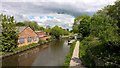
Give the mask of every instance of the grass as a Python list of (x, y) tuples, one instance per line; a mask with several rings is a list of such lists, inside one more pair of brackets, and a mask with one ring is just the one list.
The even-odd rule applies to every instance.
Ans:
[(68, 68), (70, 63), (71, 58), (76, 44), (77, 39), (76, 41), (75, 41), (70, 45), (70, 49), (68, 55), (67, 53), (66, 59), (63, 66), (65, 67), (63, 68)]
[(38, 43), (34, 43), (32, 44), (31, 44), (24, 46), (16, 48), (14, 51), (25, 50), (25, 49), (30, 48), (38, 45), (36, 44)]

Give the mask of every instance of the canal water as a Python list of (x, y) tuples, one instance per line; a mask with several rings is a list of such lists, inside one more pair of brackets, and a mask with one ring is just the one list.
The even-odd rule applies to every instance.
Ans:
[(45, 45), (37, 47), (27, 51), (25, 51), (21, 53), (17, 54), (13, 56), (7, 57), (6, 58), (2, 60), (2, 65), (5, 66), (62, 66), (64, 64), (66, 55), (68, 54), (69, 50), (68, 42), (67, 39), (64, 39), (60, 40), (55, 40), (49, 43), (50, 44), (45, 44)]

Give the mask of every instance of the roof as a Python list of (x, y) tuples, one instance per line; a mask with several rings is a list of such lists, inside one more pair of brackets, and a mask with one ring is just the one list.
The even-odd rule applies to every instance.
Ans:
[(28, 27), (26, 26), (18, 26), (20, 27), (16, 27), (19, 33), (21, 32), (26, 28)]
[(45, 32), (41, 30), (42, 31), (34, 31), (37, 32)]

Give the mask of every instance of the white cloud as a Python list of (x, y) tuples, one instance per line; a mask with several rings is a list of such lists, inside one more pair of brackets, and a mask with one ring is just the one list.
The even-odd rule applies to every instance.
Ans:
[[(39, 25), (45, 26), (49, 25), (52, 26), (57, 25), (62, 26), (66, 28), (71, 28), (71, 27), (73, 23), (75, 15), (76, 16), (78, 16), (82, 14), (86, 14), (91, 15), (98, 10), (99, 10), (105, 6), (109, 4), (113, 4), (115, 3), (113, 2), (117, 0), (3, 0), (0, 3), (0, 13), (3, 13), (9, 15), (14, 15), (16, 20), (20, 21), (23, 20), (32, 20), (37, 21)], [(29, 19), (29, 16), (34, 16), (34, 19)], [(64, 14), (56, 14), (59, 12), (64, 12)], [(40, 16), (44, 16), (46, 17), (42, 19), (42, 17), (40, 20)], [(46, 16), (52, 16), (55, 18), (49, 18)]]
[[(40, 26), (45, 26), (46, 27), (48, 25), (52, 27), (56, 25), (66, 28), (71, 28), (72, 26), (73, 21), (74, 23), (74, 17), (70, 15), (64, 14), (47, 14), (39, 16), (34, 16), (34, 18), (29, 18), (29, 20), (33, 21), (37, 21)], [(47, 16), (55, 17), (53, 18), (51, 18), (51, 19)], [(39, 18), (42, 16), (44, 18)], [(53, 16), (51, 16), (51, 15), (52, 15)], [(29, 16), (28, 15), (28, 17), (29, 17)]]

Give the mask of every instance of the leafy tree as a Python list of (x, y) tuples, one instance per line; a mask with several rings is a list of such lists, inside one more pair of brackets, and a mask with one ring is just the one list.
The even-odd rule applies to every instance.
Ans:
[(16, 26), (27, 26), (31, 27), (34, 31), (42, 29), (43, 29), (45, 28), (41, 28), (37, 23), (38, 22), (32, 21), (22, 21), (24, 22), (20, 22), (16, 23)]
[(21, 22), (16, 23), (16, 26), (25, 26), (25, 23)]
[(82, 16), (79, 16), (75, 18), (74, 21), (72, 28), (72, 32), (77, 33), (79, 33), (78, 29), (79, 31), (78, 25), (79, 27), (80, 21)]
[(44, 30), (48, 36), (51, 32), (51, 28), (48, 28), (44, 29)]
[(75, 33), (83, 34), (81, 35), (84, 37), (85, 37), (89, 35), (90, 33), (90, 27), (89, 29), (90, 23), (90, 16), (84, 15), (82, 16), (78, 16), (80, 17), (75, 18), (73, 26), (73, 30), (71, 30)]
[(81, 16), (81, 20), (79, 25), (78, 28), (80, 30), (78, 30), (80, 34), (82, 34), (83, 37), (89, 36), (90, 32), (90, 16), (88, 16), (84, 15), (86, 16)]
[(117, 0), (114, 5), (109, 6), (107, 10), (107, 13), (106, 14), (115, 20), (117, 20), (117, 26), (119, 27), (118, 32), (120, 36), (120, 1), (118, 0)]
[(57, 39), (61, 38), (60, 37), (61, 34), (62, 36), (62, 31), (60, 27), (56, 26), (51, 29), (51, 34)]
[[(105, 65), (108, 65), (110, 61), (110, 65), (115, 65), (120, 64), (119, 60), (117, 59), (120, 58), (120, 31), (119, 33), (120, 27), (120, 1), (118, 1), (114, 4), (116, 5), (109, 5), (104, 8), (101, 10), (100, 10), (96, 13), (90, 18), (91, 17), (86, 17), (86, 16), (81, 18), (80, 15), (78, 19), (77, 17), (74, 22), (74, 26), (78, 25), (78, 29), (79, 33), (80, 33), (85, 37), (81, 42), (81, 44), (84, 44), (82, 45), (86, 47), (82, 50), (86, 52), (87, 55), (87, 51), (90, 50), (94, 56), (101, 58), (102, 58), (102, 59), (105, 63)], [(82, 21), (78, 22), (79, 23), (81, 24), (76, 24), (79, 19), (80, 20)], [(85, 57), (87, 56), (82, 56)], [(86, 37), (87, 36), (89, 37)]]
[(2, 27), (2, 33), (1, 37), (2, 45), (1, 43), (2, 47), (2, 51), (7, 52), (11, 52), (12, 51), (17, 47), (18, 35), (17, 31), (15, 25), (16, 27), (16, 22), (14, 21), (14, 17), (12, 16), (13, 17), (9, 17), (5, 15), (1, 15), (1, 17), (2, 19), (0, 19), (1, 20), (2, 20), (1, 25)]
[(74, 25), (76, 26), (73, 26), (71, 32), (76, 33), (78, 33), (78, 25)]
[(58, 26), (54, 26), (51, 30), (50, 32), (56, 39), (60, 39), (60, 36), (64, 35), (68, 35), (70, 33), (68, 31)]
[(37, 22), (33, 21), (24, 21), (24, 22), (26, 26), (30, 26), (34, 31), (37, 30), (39, 30), (39, 26), (38, 26)]
[(91, 22), (92, 24), (90, 26), (91, 31), (91, 35), (98, 37), (104, 42), (114, 42), (118, 41), (117, 37), (118, 38), (117, 30), (118, 28), (116, 24), (116, 21), (108, 17), (104, 16), (101, 16), (95, 15), (91, 18)]
[(39, 30), (45, 30), (45, 28), (43, 27), (39, 27)]

